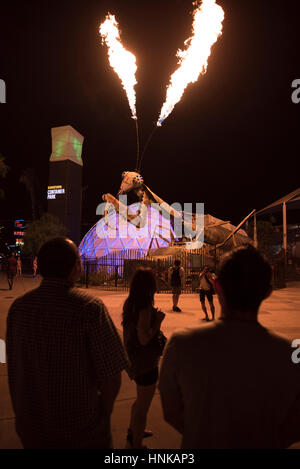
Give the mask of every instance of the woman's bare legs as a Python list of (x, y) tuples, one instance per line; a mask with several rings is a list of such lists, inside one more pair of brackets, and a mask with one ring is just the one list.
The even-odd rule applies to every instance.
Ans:
[(144, 431), (146, 426), (147, 415), (156, 389), (156, 384), (147, 386), (143, 386), (137, 385), (137, 398), (132, 407), (131, 412), (130, 428), (132, 429), (133, 437), (133, 448), (142, 448), (142, 440), (144, 435)]

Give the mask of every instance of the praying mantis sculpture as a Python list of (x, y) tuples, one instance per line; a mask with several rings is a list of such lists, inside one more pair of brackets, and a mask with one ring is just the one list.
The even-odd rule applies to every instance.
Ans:
[(193, 244), (197, 247), (196, 242), (200, 240), (202, 234), (204, 242), (214, 246), (223, 245), (232, 237), (233, 245), (242, 243), (249, 241), (247, 237), (246, 233), (239, 231), (243, 223), (251, 216), (253, 212), (237, 227), (232, 226), (229, 221), (224, 221), (216, 219), (207, 215), (203, 216), (196, 214), (186, 214), (182, 211), (177, 210), (171, 206), (153, 192), (144, 182), (144, 180), (140, 173), (136, 171), (125, 171), (122, 175), (122, 182), (117, 197), (126, 195), (133, 191), (137, 197), (139, 204), (138, 212), (134, 213), (120, 200), (108, 193), (103, 195), (102, 198), (106, 203), (105, 216), (113, 209), (129, 223), (135, 225), (137, 229), (141, 229), (146, 225), (148, 214), (148, 210), (150, 206), (159, 211), (164, 217), (169, 219), (173, 227), (175, 225), (182, 228), (181, 232), (188, 242), (190, 248)]
[(175, 209), (154, 193), (150, 189), (144, 182), (143, 178), (137, 171), (125, 171), (122, 175), (122, 182), (117, 197), (126, 195), (130, 192), (134, 192), (137, 197), (139, 204), (139, 208), (137, 212), (133, 214), (124, 203), (108, 193), (101, 196), (106, 203), (105, 216), (110, 212), (109, 208), (113, 207), (115, 211), (129, 222), (133, 224), (138, 228), (143, 228), (147, 222), (148, 210), (150, 206), (159, 211), (166, 218), (170, 219), (173, 226), (177, 226), (182, 225), (184, 235), (191, 240), (199, 237), (203, 230), (203, 226), (199, 222), (197, 227), (197, 217), (191, 214), (189, 216)]
[[(139, 135), (136, 108), (136, 95), (135, 91), (137, 66), (135, 55), (125, 49), (121, 41), (118, 24), (114, 15), (108, 14), (105, 20), (100, 26), (99, 32), (108, 49), (109, 63), (119, 77), (126, 92), (131, 113), (136, 125), (137, 147), (137, 170), (124, 172), (119, 194), (120, 200), (109, 194), (102, 195), (106, 204), (105, 216), (113, 208), (121, 217), (138, 228), (143, 228), (147, 222), (150, 205), (161, 212), (163, 217), (170, 220), (175, 230), (176, 238), (183, 238), (177, 235), (180, 226), (180, 231), (188, 241), (198, 242), (203, 233), (208, 241), (209, 235), (204, 232), (204, 220), (203, 214), (198, 214), (198, 206), (195, 214), (187, 213), (172, 207), (151, 191), (145, 183), (140, 173), (141, 163), (145, 152), (155, 130), (160, 127), (179, 101), (188, 85), (197, 81), (200, 75), (206, 73), (208, 59), (211, 53), (211, 48), (222, 34), (224, 15), (223, 9), (213, 0), (205, 0), (201, 4), (195, 1), (193, 15), (192, 36), (185, 41), (185, 50), (178, 49), (177, 55), (179, 59), (177, 68), (170, 78), (170, 83), (167, 88), (166, 100), (162, 107), (158, 120), (145, 146), (143, 154), (139, 157)], [(134, 192), (138, 198), (139, 204), (138, 212), (133, 214), (124, 203), (121, 196), (130, 192)], [(105, 223), (109, 224), (107, 216)]]

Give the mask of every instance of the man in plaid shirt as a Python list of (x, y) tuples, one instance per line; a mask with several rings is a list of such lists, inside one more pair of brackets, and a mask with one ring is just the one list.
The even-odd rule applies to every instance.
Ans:
[(7, 321), (7, 357), (10, 392), (16, 417), (16, 429), (25, 448), (64, 448), (68, 449), (99, 448), (112, 448), (110, 418), (115, 400), (121, 385), (121, 370), (127, 370), (127, 360), (120, 338), (103, 302), (73, 287), (81, 272), (81, 266), (77, 248), (72, 241), (65, 238), (55, 238), (45, 243), (39, 252), (38, 263), (43, 280), (40, 286), (16, 300), (10, 308)]

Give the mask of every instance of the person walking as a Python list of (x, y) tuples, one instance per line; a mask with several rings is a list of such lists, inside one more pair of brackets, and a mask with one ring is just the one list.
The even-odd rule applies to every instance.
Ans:
[(154, 297), (156, 290), (155, 276), (150, 268), (137, 270), (132, 280), (129, 295), (124, 304), (123, 311), (123, 323), (124, 343), (131, 365), (131, 375), (136, 384), (137, 396), (131, 410), (131, 415), (127, 438), (128, 443), (134, 448), (142, 448), (142, 441), (144, 437), (152, 436), (152, 432), (145, 430), (148, 412), (154, 395), (158, 378), (158, 367), (159, 359), (162, 353), (165, 341), (165, 337), (160, 330), (161, 324), (164, 319), (165, 314), (158, 309), (154, 307)]
[(121, 372), (128, 369), (127, 358), (120, 338), (105, 306), (101, 300), (73, 287), (81, 272), (81, 264), (77, 248), (73, 242), (65, 237), (48, 240), (41, 248), (38, 255), (38, 265), (43, 279), (40, 286), (17, 299), (12, 305), (8, 313), (6, 345), (9, 387), (14, 412), (16, 429), (24, 447), (28, 449), (112, 449), (110, 419), (116, 397), (121, 386)]
[(14, 280), (17, 272), (17, 262), (14, 251), (12, 252), (10, 256), (7, 260), (7, 277), (9, 288), (10, 291), (13, 287)]
[(286, 448), (300, 440), (300, 367), (292, 361), (292, 350), (290, 341), (268, 330), (259, 323), (258, 316), (260, 305), (272, 293), (271, 280), (271, 268), (264, 256), (252, 246), (243, 246), (233, 251), (223, 259), (215, 284), (221, 308), (221, 319), (204, 328), (200, 327), (175, 332), (168, 342), (161, 366), (159, 386), (165, 420), (182, 434), (181, 449), (275, 449)]
[(209, 271), (209, 269), (206, 265), (199, 276), (200, 286), (200, 300), (202, 309), (206, 317), (202, 320), (208, 321), (210, 320), (207, 311), (205, 300), (207, 298), (210, 308), (212, 319), (213, 321), (215, 318), (215, 309), (213, 300), (215, 275)]
[(36, 278), (37, 274), (38, 263), (38, 259), (37, 256), (35, 256), (33, 262), (33, 278)]
[(22, 275), (22, 264), (20, 256), (18, 256), (17, 261), (17, 275), (20, 276)]
[(174, 266), (170, 267), (169, 272), (169, 283), (171, 287), (172, 291), (173, 309), (174, 312), (181, 312), (181, 310), (178, 306), (179, 298), (181, 294), (183, 283), (184, 285), (184, 270), (181, 266), (181, 261), (177, 259), (174, 263)]

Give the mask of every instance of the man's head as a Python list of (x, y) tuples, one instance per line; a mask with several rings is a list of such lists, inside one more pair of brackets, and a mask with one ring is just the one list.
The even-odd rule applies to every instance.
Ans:
[(79, 278), (81, 271), (81, 265), (77, 247), (70, 239), (63, 237), (56, 237), (58, 238), (53, 238), (47, 241), (41, 248), (38, 255), (38, 266), (41, 274), (45, 279), (52, 278), (59, 278), (73, 282)]
[(175, 266), (178, 267), (181, 265), (181, 261), (177, 259), (176, 259), (174, 263)]
[(216, 290), (218, 294), (223, 314), (227, 317), (234, 316), (241, 313), (241, 316), (248, 314), (255, 316), (262, 301), (270, 295), (272, 290), (271, 283), (272, 272), (269, 263), (261, 253), (251, 245), (238, 248), (234, 250), (229, 254), (224, 257), (220, 267), (216, 284)]

